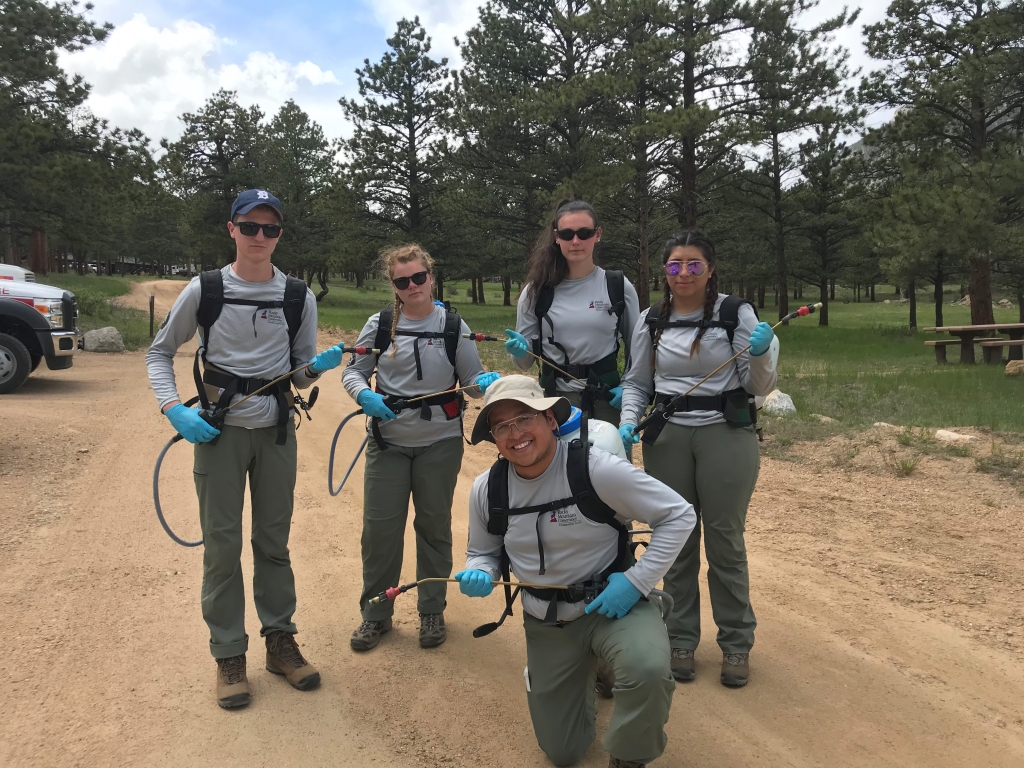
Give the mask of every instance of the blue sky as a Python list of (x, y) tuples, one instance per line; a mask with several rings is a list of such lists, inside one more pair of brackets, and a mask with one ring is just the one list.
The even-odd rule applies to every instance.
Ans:
[[(458, 54), (452, 39), (474, 25), (482, 0), (294, 0), (275, 3), (247, 3), (229, 0), (95, 0), (91, 18), (115, 24), (115, 32), (105, 43), (61, 58), (65, 69), (82, 73), (94, 88), (89, 105), (95, 113), (122, 127), (140, 127), (155, 141), (180, 134), (180, 113), (197, 109), (218, 87), (237, 91), (243, 104), (258, 103), (270, 114), (289, 98), (296, 100), (333, 138), (348, 133), (336, 100), (357, 95), (354, 71), (366, 59), (379, 60), (399, 18), (418, 16), (432, 38), (435, 56), (448, 56), (457, 64)], [(884, 17), (885, 0), (861, 0), (862, 14), (855, 30), (846, 30), (838, 41), (851, 49), (855, 66), (871, 66), (860, 47), (861, 25)], [(815, 15), (833, 12), (834, 4), (825, 0)]]

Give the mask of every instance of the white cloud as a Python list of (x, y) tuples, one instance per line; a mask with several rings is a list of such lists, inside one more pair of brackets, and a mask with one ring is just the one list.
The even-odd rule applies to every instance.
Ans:
[(268, 52), (252, 51), (241, 64), (217, 62), (220, 52), (232, 42), (218, 36), (213, 29), (193, 21), (180, 20), (167, 27), (152, 26), (144, 15), (138, 14), (116, 28), (105, 42), (61, 57), (64, 69), (82, 74), (93, 87), (87, 106), (119, 128), (138, 127), (153, 139), (178, 137), (183, 127), (178, 118), (183, 112), (196, 110), (217, 89), (236, 90), (243, 105), (258, 104), (270, 114), (291, 97), (319, 119), (330, 137), (342, 134), (346, 130), (337, 100), (343, 90), (337, 77), (308, 60), (293, 65)]
[(413, 19), (418, 16), (432, 42), (432, 54), (434, 58), (448, 57), (450, 65), (457, 67), (461, 61), (458, 49), (453, 42), (454, 37), (464, 38), (464, 34), (477, 23), (482, 0), (374, 0), (367, 3), (388, 37), (394, 34), (397, 23), (402, 18)]

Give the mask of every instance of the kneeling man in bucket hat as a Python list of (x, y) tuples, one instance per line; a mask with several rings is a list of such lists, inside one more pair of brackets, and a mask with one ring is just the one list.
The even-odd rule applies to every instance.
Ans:
[[(523, 603), (527, 650), (527, 700), (539, 745), (555, 765), (566, 766), (581, 760), (596, 736), (595, 675), (598, 658), (608, 662), (614, 673), (614, 710), (604, 742), (611, 768), (639, 768), (660, 757), (668, 741), (665, 732), (675, 684), (670, 670), (670, 645), (660, 610), (646, 598), (669, 569), (696, 524), (694, 508), (677, 493), (624, 460), (604, 451), (588, 449), (585, 437), (570, 444), (557, 439), (555, 429), (569, 417), (570, 403), (563, 397), (545, 397), (538, 383), (526, 376), (508, 376), (488, 388), (471, 442), (494, 441), (502, 458), (475, 481), (470, 500), (469, 535), (466, 569), (455, 575), (464, 594), (483, 597), (491, 593), (492, 581), (511, 572), (521, 581), (569, 588), (524, 588)], [(630, 555), (624, 520), (640, 520), (653, 528), (650, 543), (639, 562)], [(506, 618), (516, 595), (506, 592)]]

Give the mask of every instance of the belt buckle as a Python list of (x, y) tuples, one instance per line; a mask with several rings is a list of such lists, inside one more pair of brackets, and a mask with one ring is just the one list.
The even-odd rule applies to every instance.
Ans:
[(588, 604), (594, 601), (598, 594), (596, 581), (592, 580), (583, 584), (584, 592), (584, 602)]

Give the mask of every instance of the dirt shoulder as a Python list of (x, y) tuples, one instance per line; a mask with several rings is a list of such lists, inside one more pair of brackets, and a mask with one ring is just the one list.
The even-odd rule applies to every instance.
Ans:
[[(348, 636), (358, 622), (362, 486), (358, 478), (335, 500), (326, 493), (326, 457), (336, 424), (354, 408), (335, 376), (323, 381), (313, 420), (301, 427), (292, 550), (299, 598), (298, 623), (303, 650), (321, 670), (325, 684), (315, 693), (297, 693), (262, 669), (258, 619), (249, 604), (250, 670), (255, 702), (246, 712), (222, 712), (212, 701), (214, 670), (199, 609), (202, 550), (174, 546), (159, 527), (150, 501), (152, 464), (171, 430), (156, 410), (141, 352), (112, 356), (81, 354), (70, 371), (37, 371), (19, 392), (2, 399), (8, 428), (0, 445), (1, 526), (0, 593), (10, 650), (0, 658), (0, 765), (23, 766), (531, 766), (547, 764), (534, 741), (523, 690), (524, 643), (518, 615), (496, 634), (474, 641), (470, 631), (500, 613), (500, 599), (470, 600), (449, 592), (449, 641), (434, 652), (417, 648), (415, 599), (398, 600), (395, 629), (374, 652), (358, 656), (348, 649)], [(752, 592), (759, 623), (751, 685), (737, 692), (719, 686), (713, 624), (707, 604), (704, 641), (697, 652), (698, 680), (676, 689), (666, 754), (655, 766), (1020, 766), (1024, 761), (1021, 592), (1024, 585), (1022, 499), (1011, 486), (971, 470), (970, 458), (926, 458), (911, 477), (897, 478), (883, 468), (889, 436), (868, 437), (851, 460), (844, 439), (794, 453), (801, 461), (765, 460), (748, 521)], [(189, 449), (179, 444), (168, 457), (162, 497), (172, 523), (187, 538), (198, 536)], [(453, 513), (454, 541), (465, 542), (467, 496), (471, 481), (493, 461), (493, 447), (467, 448)], [(363, 436), (355, 429), (344, 437), (340, 460), (346, 464)], [(189, 382), (190, 353), (184, 349), (176, 363), (182, 388)], [(590, 768), (607, 764), (599, 741), (580, 765)], [(404, 576), (412, 579), (414, 544), (409, 525)], [(611, 713), (611, 703), (599, 702), (599, 734)], [(246, 550), (242, 565), (248, 580), (252, 558)]]

